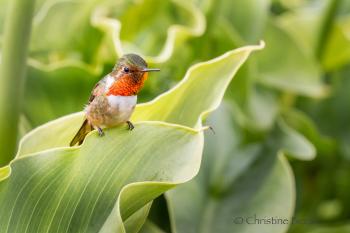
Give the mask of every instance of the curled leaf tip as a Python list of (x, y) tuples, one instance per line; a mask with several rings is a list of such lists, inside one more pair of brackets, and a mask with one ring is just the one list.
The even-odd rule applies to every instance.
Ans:
[(266, 45), (264, 40), (260, 40), (259, 43), (258, 47), (260, 48), (258, 49), (261, 49), (265, 48), (265, 44)]
[(211, 126), (205, 126), (201, 128), (201, 131), (205, 131), (210, 130), (215, 136), (216, 133), (213, 127)]

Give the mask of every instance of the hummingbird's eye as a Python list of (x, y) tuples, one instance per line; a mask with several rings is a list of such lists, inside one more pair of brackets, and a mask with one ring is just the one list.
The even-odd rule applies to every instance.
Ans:
[(123, 68), (124, 72), (128, 73), (129, 72), (129, 68), (127, 67), (125, 67)]

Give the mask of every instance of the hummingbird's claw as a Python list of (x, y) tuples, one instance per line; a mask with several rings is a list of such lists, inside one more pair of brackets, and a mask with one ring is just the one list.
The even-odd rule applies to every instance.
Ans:
[(128, 124), (128, 128), (130, 131), (134, 129), (135, 128), (133, 124), (129, 121), (125, 122)]
[(98, 132), (100, 137), (104, 136), (104, 133), (102, 129), (98, 127), (97, 128)]

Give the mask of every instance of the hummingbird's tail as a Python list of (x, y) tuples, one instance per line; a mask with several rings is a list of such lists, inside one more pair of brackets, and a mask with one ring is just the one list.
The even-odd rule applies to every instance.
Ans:
[(89, 123), (87, 119), (85, 119), (85, 120), (80, 128), (70, 143), (70, 145), (71, 147), (78, 143), (78, 145), (81, 145), (85, 138), (87, 134), (93, 130), (93, 128)]

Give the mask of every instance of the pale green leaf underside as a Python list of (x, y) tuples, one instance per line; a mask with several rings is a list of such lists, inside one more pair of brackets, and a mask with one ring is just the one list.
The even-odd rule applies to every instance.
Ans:
[[(129, 196), (121, 200), (121, 216), (128, 217), (144, 205), (168, 189), (172, 187), (172, 182), (182, 182), (194, 176), (199, 167), (203, 140), (202, 133), (157, 123), (147, 124), (138, 124), (132, 135), (123, 128), (108, 130), (102, 141), (95, 133), (88, 138), (83, 147), (65, 149), (65, 148), (42, 152), (16, 160), (11, 166), (12, 172), (9, 178), (3, 181), (0, 186), (1, 193), (0, 204), (0, 232), (83, 232), (87, 231), (97, 232), (110, 214), (117, 200), (119, 192), (128, 183), (147, 181), (168, 182), (164, 184), (160, 183), (149, 188), (146, 183), (141, 189), (133, 189), (128, 192)], [(141, 140), (141, 138), (149, 138), (153, 140)]]
[[(107, 130), (104, 138), (99, 138), (96, 132), (92, 132), (81, 147), (70, 148), (66, 146), (82, 122), (83, 112), (64, 117), (37, 128), (22, 139), (17, 157), (10, 164), (11, 170), (7, 167), (0, 169), (0, 232), (99, 232), (125, 232), (125, 227), (123, 222), (160, 194), (180, 183), (190, 180), (198, 172), (203, 146), (202, 117), (219, 105), (227, 87), (234, 74), (252, 51), (263, 48), (259, 46), (249, 46), (229, 52), (216, 59), (191, 67), (183, 81), (171, 90), (148, 104), (138, 106), (133, 117), (136, 128), (133, 132), (126, 131), (126, 125)], [(135, 218), (135, 222), (142, 224), (144, 214)]]

